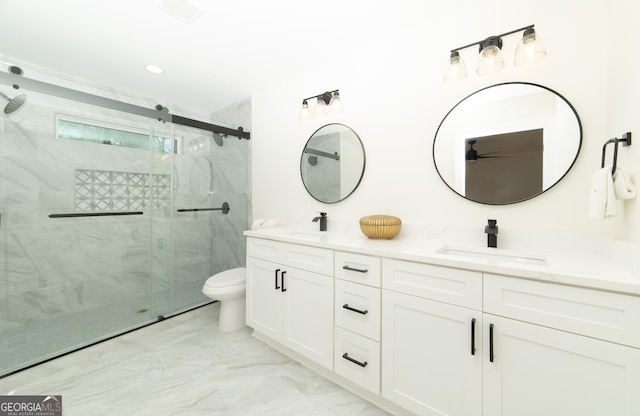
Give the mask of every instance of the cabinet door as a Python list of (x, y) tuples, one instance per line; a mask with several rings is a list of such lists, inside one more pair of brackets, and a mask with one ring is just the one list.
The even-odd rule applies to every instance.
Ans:
[(424, 415), (438, 415), (465, 416), (482, 415), (482, 313), (468, 309), (385, 290), (383, 294), (382, 335), (382, 396), (417, 414)]
[[(485, 314), (484, 389), (484, 414), (495, 416), (597, 416), (607, 415), (626, 416), (638, 415), (640, 408), (640, 350), (582, 336)], [(493, 363), (490, 359), (489, 326), (493, 324)]]
[(274, 263), (249, 257), (247, 257), (246, 266), (247, 271), (246, 286), (246, 324), (256, 330), (280, 342), (282, 341), (282, 290), (275, 287), (281, 285), (281, 277), (282, 267)]
[(328, 368), (333, 370), (333, 278), (315, 273), (293, 268), (287, 268), (283, 276), (285, 291), (282, 296), (283, 304), (283, 344), (293, 350)]

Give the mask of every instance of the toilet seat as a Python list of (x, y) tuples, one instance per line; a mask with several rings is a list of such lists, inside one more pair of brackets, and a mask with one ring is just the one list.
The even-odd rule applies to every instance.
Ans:
[(219, 288), (232, 286), (239, 285), (245, 283), (246, 278), (245, 273), (246, 269), (244, 267), (240, 267), (224, 271), (216, 274), (208, 278), (205, 283), (205, 287), (214, 288)]

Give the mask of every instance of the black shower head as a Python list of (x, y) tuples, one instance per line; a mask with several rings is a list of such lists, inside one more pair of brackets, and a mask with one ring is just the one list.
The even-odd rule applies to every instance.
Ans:
[(218, 146), (222, 147), (224, 143), (223, 140), (223, 135), (220, 134), (216, 132), (213, 132), (213, 138), (215, 142)]

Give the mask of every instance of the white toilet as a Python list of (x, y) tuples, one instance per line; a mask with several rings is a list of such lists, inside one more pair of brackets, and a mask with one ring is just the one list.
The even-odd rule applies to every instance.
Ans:
[(238, 330), (244, 327), (246, 314), (245, 308), (246, 290), (246, 267), (239, 267), (218, 273), (208, 278), (201, 292), (210, 298), (220, 302), (219, 329), (224, 332), (230, 332)]

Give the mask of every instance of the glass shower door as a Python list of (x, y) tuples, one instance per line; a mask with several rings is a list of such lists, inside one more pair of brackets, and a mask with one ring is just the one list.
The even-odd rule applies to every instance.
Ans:
[(247, 228), (248, 216), (248, 198), (247, 194), (248, 172), (248, 141), (222, 137), (214, 133), (190, 127), (175, 126), (175, 137), (182, 147), (180, 152), (174, 156), (174, 186), (173, 257), (173, 290), (174, 310), (178, 312), (213, 301), (201, 293), (204, 283), (212, 275), (225, 270), (245, 265), (245, 248), (243, 232)]
[[(151, 321), (151, 217), (149, 209), (153, 173), (151, 153), (148, 149), (149, 119), (26, 91), (30, 99), (22, 110), (0, 119), (0, 352), (0, 375), (141, 325)], [(84, 137), (92, 129), (105, 136), (84, 141), (65, 137), (61, 119), (86, 127), (78, 135)], [(132, 132), (146, 138), (142, 149), (122, 145)]]

